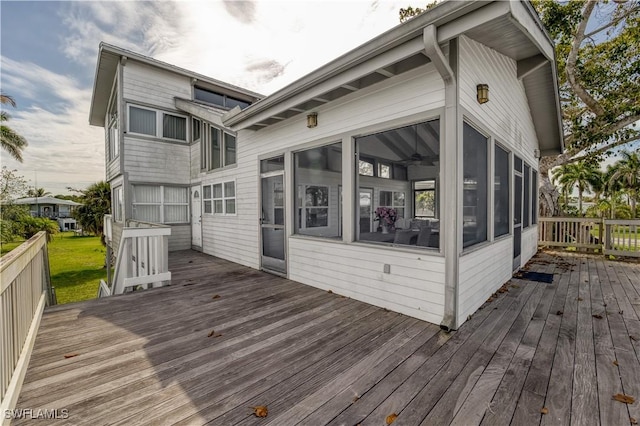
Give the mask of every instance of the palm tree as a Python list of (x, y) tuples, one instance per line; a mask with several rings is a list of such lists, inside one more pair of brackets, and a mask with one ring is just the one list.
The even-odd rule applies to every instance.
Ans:
[(109, 214), (111, 201), (110, 184), (104, 181), (100, 181), (91, 185), (84, 190), (80, 190), (81, 196), (80, 202), (84, 205), (78, 207), (74, 212), (74, 216), (84, 231), (92, 233), (101, 237), (101, 244), (105, 244), (103, 232), (103, 219), (105, 214)]
[(612, 184), (618, 183), (622, 188), (628, 192), (631, 209), (632, 218), (635, 218), (636, 214), (636, 204), (638, 193), (640, 189), (640, 156), (636, 153), (631, 153), (624, 151), (621, 153), (622, 159), (615, 163), (613, 167), (613, 173), (611, 174), (609, 182)]
[(31, 197), (38, 198), (48, 196), (52, 193), (47, 191), (43, 188), (35, 188), (33, 189), (29, 189), (27, 192), (27, 197)]
[[(15, 132), (9, 127), (4, 124), (0, 124), (0, 144), (4, 150), (8, 152), (12, 157), (22, 163), (22, 151), (28, 144), (25, 138)], [(11, 96), (0, 93), (0, 103), (4, 105), (8, 104), (16, 108), (15, 100)], [(3, 109), (0, 113), (0, 123), (3, 123), (9, 120), (10, 116)]]
[(560, 184), (565, 195), (565, 207), (566, 205), (569, 192), (573, 190), (577, 185), (578, 193), (578, 206), (579, 214), (583, 215), (582, 207), (583, 193), (591, 187), (593, 182), (597, 180), (596, 177), (600, 172), (595, 163), (584, 161), (580, 161), (564, 165), (555, 170), (552, 178)]

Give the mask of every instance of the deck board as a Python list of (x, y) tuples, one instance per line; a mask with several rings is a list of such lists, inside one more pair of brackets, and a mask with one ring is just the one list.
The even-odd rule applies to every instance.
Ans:
[[(44, 314), (17, 408), (68, 409), (70, 418), (49, 422), (53, 424), (108, 424), (321, 425), (380, 425), (392, 412), (399, 415), (393, 425), (446, 424), (472, 425), (541, 424), (628, 424), (631, 416), (640, 420), (640, 404), (625, 405), (612, 399), (614, 393), (624, 393), (640, 399), (640, 263), (613, 262), (598, 256), (552, 252), (538, 253), (526, 269), (556, 274), (551, 284), (511, 279), (507, 292), (486, 303), (459, 330), (447, 334), (434, 325), (192, 251), (171, 253), (172, 286), (48, 309)], [(254, 418), (250, 406), (268, 405), (268, 419)], [(208, 337), (212, 330), (222, 335)], [(26, 424), (20, 418), (11, 424)]]

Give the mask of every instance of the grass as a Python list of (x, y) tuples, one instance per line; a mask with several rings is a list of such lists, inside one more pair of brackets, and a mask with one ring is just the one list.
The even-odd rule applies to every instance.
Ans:
[(23, 240), (19, 240), (21, 241), (17, 241), (8, 243), (4, 243), (0, 244), (0, 256), (3, 256), (20, 245), (25, 241)]
[(106, 279), (106, 271), (104, 267), (106, 248), (101, 245), (99, 237), (91, 236), (78, 236), (71, 232), (64, 232), (55, 235), (48, 245), (51, 281), (56, 293), (58, 304), (71, 303), (96, 298), (100, 279)]

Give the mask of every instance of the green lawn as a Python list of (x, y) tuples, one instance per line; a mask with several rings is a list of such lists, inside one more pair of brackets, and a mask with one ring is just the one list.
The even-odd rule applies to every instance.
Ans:
[(99, 237), (89, 236), (77, 236), (72, 232), (64, 232), (55, 235), (48, 245), (49, 260), (52, 285), (55, 289), (58, 304), (63, 304), (96, 298), (100, 279), (106, 280), (106, 271), (104, 267), (106, 248), (101, 245)]
[(0, 256), (3, 256), (12, 250), (20, 245), (25, 241), (23, 240), (19, 241), (13, 242), (8, 243), (0, 244)]

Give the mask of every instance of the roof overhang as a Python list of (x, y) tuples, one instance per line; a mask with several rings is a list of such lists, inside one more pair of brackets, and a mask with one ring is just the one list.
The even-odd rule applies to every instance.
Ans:
[(222, 116), (227, 110), (225, 110), (206, 105), (190, 100), (179, 98), (175, 98), (175, 106), (177, 110), (184, 112), (218, 126), (223, 127)]
[(200, 84), (250, 102), (254, 102), (264, 97), (264, 96), (255, 92), (227, 83), (163, 62), (137, 53), (102, 42), (100, 43), (89, 116), (89, 124), (104, 127), (106, 113), (117, 70), (118, 64), (121, 60), (130, 61), (135, 61), (191, 78), (194, 84)]
[(477, 41), (517, 61), (519, 78), (523, 81), (542, 154), (549, 155), (559, 153), (563, 150), (561, 117), (555, 63), (554, 46), (529, 2), (491, 1), (445, 1), (432, 9), (384, 33), (241, 111), (233, 110), (223, 116), (223, 124), (236, 130), (245, 129), (258, 130), (302, 113), (309, 112), (337, 99), (382, 81), (427, 64), (429, 60), (425, 54), (422, 30), (429, 25), (436, 25), (438, 43), (444, 46), (451, 40), (464, 35)]

